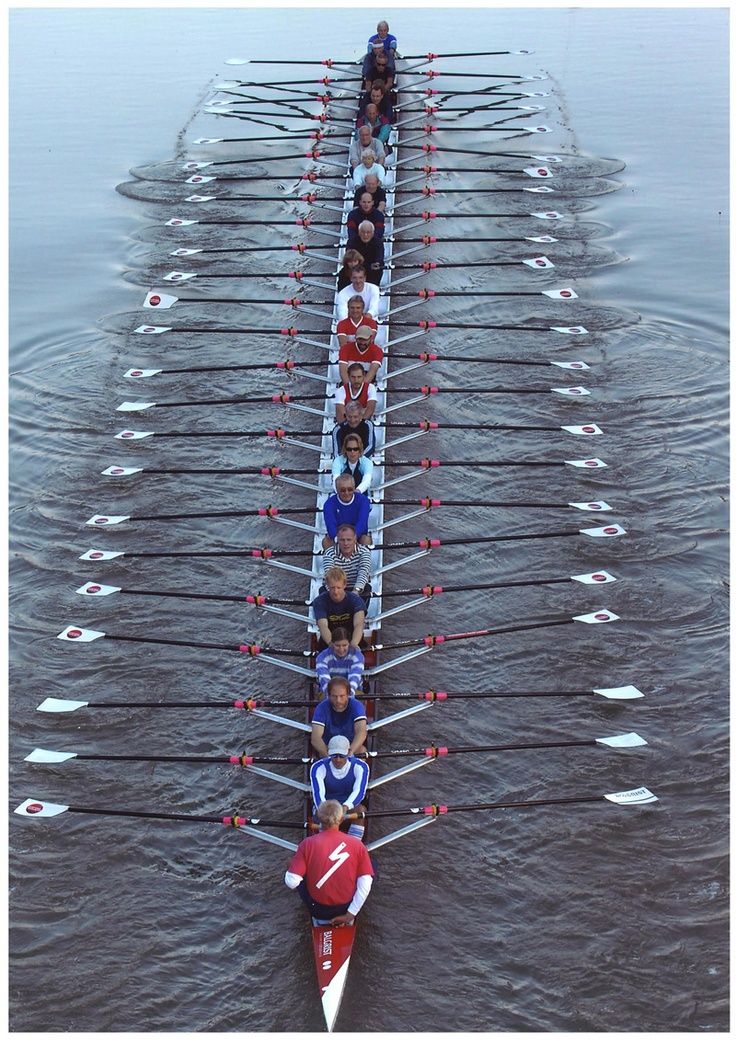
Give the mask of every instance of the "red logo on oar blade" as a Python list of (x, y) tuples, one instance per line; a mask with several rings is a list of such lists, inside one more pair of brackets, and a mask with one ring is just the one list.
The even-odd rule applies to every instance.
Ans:
[(41, 812), (44, 808), (43, 803), (31, 803), (26, 807), (25, 812), (29, 814), (35, 814)]
[(71, 629), (66, 633), (67, 639), (74, 639), (78, 638), (82, 636), (82, 631), (79, 629)]

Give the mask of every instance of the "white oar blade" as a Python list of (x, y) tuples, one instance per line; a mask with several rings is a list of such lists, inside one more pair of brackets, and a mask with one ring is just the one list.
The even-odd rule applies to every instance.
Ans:
[[(531, 158), (541, 163), (562, 163), (563, 161), (562, 157), (555, 155), (531, 155)], [(539, 96), (546, 97), (550, 96), (549, 93), (543, 92), (537, 92), (529, 95), (530, 96)]]
[(551, 326), (550, 329), (557, 332), (568, 335), (584, 335), (588, 333), (587, 328), (581, 325), (576, 325), (578, 326), (566, 327)]
[(529, 105), (522, 105), (518, 106), (520, 111), (540, 112), (545, 110), (546, 106), (539, 104), (533, 104)]
[(194, 219), (187, 219), (175, 217), (166, 221), (164, 226), (175, 227), (179, 227), (188, 226), (199, 223), (199, 221)]
[(121, 587), (118, 587), (91, 582), (88, 582), (74, 591), (78, 594), (90, 596), (103, 597), (115, 594), (121, 591)]
[(554, 387), (550, 388), (551, 392), (564, 396), (571, 397), (582, 397), (591, 395), (591, 391), (583, 386), (576, 386), (572, 387)]
[(592, 459), (578, 460), (564, 460), (565, 464), (578, 468), (591, 469), (598, 469), (607, 468), (607, 464), (602, 459), (596, 458), (590, 458)]
[(589, 436), (602, 435), (604, 431), (596, 424), (590, 423), (583, 425), (563, 425), (561, 429), (571, 434), (578, 436)]
[(61, 752), (39, 748), (36, 748), (25, 757), (24, 761), (36, 763), (43, 763), (48, 764), (57, 763), (61, 763), (76, 757), (77, 753), (71, 753)]
[(32, 817), (53, 817), (65, 812), (69, 809), (68, 805), (57, 804), (46, 802), (45, 803), (35, 799), (27, 799), (16, 808), (14, 812), (20, 815)]
[(196, 171), (213, 165), (211, 161), (190, 161), (185, 163), (181, 166), (182, 171)]
[(113, 436), (117, 439), (124, 440), (138, 440), (153, 436), (155, 432), (151, 431), (140, 431), (124, 430)]
[(194, 174), (185, 180), (185, 184), (203, 184), (208, 183), (217, 179), (216, 176), (210, 175), (206, 175)]
[(619, 620), (619, 616), (606, 609), (602, 609), (592, 613), (577, 616), (573, 616), (573, 620), (587, 624), (602, 624)]
[(148, 410), (157, 404), (154, 402), (135, 402), (125, 401), (115, 408), (117, 411), (126, 412), (136, 412)]
[(142, 325), (133, 330), (134, 334), (149, 335), (159, 335), (172, 330), (171, 327), (167, 327), (148, 325)]
[(608, 794), (604, 795), (604, 798), (617, 804), (622, 805), (639, 805), (652, 803), (659, 800), (647, 787), (640, 787), (631, 790)]
[(555, 189), (547, 186), (538, 186), (532, 187), (526, 186), (522, 186), (522, 190), (529, 193), (540, 194), (551, 194), (555, 192)]
[(532, 178), (548, 178), (554, 176), (553, 171), (545, 166), (540, 166), (538, 167), (529, 167), (523, 168), (523, 173)]
[(191, 248), (184, 248), (182, 247), (170, 252), (170, 256), (182, 257), (186, 257), (198, 254), (203, 252), (203, 249)]
[(545, 256), (531, 258), (522, 260), (523, 264), (536, 270), (547, 269), (554, 268), (555, 265)]
[(250, 63), (250, 59), (233, 58), (229, 58), (225, 60), (225, 64), (237, 66), (246, 65)]
[(563, 219), (564, 215), (557, 211), (548, 211), (546, 212), (533, 212), (529, 214), (537, 219), (548, 220), (559, 220)]
[(111, 560), (124, 555), (124, 552), (120, 551), (104, 551), (97, 549), (90, 549), (78, 557), (79, 560), (100, 561), (104, 561)]
[(143, 472), (142, 468), (128, 467), (123, 467), (112, 465), (101, 471), (101, 475), (117, 477), (130, 476)]
[(76, 626), (70, 626), (57, 635), (58, 639), (79, 643), (83, 643), (92, 642), (105, 636), (105, 632), (86, 629)]
[(626, 685), (622, 686), (609, 688), (594, 688), (593, 693), (597, 694), (607, 699), (616, 700), (630, 700), (644, 697), (644, 695), (639, 689), (632, 685)]
[(163, 277), (163, 280), (174, 282), (182, 282), (194, 279), (198, 277), (196, 273), (190, 273), (178, 271), (172, 271)]
[(130, 519), (130, 515), (93, 515), (86, 523), (86, 525), (99, 527), (112, 526), (119, 524)]
[(51, 698), (47, 698), (37, 706), (37, 711), (51, 713), (62, 713), (75, 711), (80, 708), (88, 706), (89, 702), (65, 699)]
[(163, 372), (163, 369), (146, 369), (136, 368), (127, 370), (124, 374), (124, 378), (137, 379), (150, 378)]
[(198, 203), (203, 203), (207, 202), (212, 201), (217, 197), (213, 196), (209, 196), (194, 194), (185, 198), (185, 201), (189, 202)]
[(611, 584), (617, 581), (616, 577), (604, 570), (601, 570), (596, 572), (576, 575), (571, 576), (571, 579), (582, 584), (591, 585)]
[(566, 287), (559, 289), (542, 291), (543, 295), (546, 295), (548, 298), (558, 300), (566, 300), (578, 299), (578, 294), (570, 287)]
[[(539, 134), (551, 132), (551, 128), (545, 125), (540, 125), (538, 126), (525, 128), (526, 131), (532, 133), (539, 133)], [(537, 77), (529, 77), (530, 80)]]
[(590, 511), (609, 511), (613, 508), (603, 500), (596, 500), (598, 501), (584, 502), (569, 502), (568, 505), (579, 510)]
[(595, 738), (597, 744), (603, 745), (614, 748), (639, 747), (647, 745), (647, 741), (633, 731), (629, 733), (607, 737)]
[(143, 308), (168, 309), (178, 302), (178, 297), (168, 294), (158, 292), (154, 290), (149, 292), (146, 296), (143, 304)]
[(616, 524), (612, 524), (601, 527), (581, 529), (581, 533), (593, 538), (611, 538), (621, 536), (626, 534), (626, 530), (620, 525)]

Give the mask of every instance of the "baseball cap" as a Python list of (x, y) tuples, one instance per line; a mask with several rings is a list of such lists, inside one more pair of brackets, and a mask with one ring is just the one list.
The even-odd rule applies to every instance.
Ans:
[(329, 755), (348, 755), (350, 747), (350, 743), (346, 737), (339, 735), (335, 735), (329, 742), (327, 750)]

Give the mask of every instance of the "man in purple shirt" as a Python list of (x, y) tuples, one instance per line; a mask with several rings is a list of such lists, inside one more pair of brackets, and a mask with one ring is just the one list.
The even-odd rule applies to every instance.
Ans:
[(365, 615), (365, 603), (356, 593), (347, 592), (347, 576), (341, 568), (334, 567), (325, 576), (326, 592), (318, 595), (310, 604), (321, 638), (320, 649), (330, 646), (333, 641), (333, 634), (339, 627), (348, 633), (351, 647), (358, 648), (363, 638)]
[(321, 544), (325, 550), (335, 544), (338, 528), (345, 523), (355, 528), (356, 535), (360, 544), (371, 545), (371, 540), (368, 531), (368, 522), (371, 504), (367, 496), (355, 490), (355, 480), (348, 474), (343, 474), (335, 480), (336, 492), (325, 501), (323, 508), (323, 514), (327, 531)]

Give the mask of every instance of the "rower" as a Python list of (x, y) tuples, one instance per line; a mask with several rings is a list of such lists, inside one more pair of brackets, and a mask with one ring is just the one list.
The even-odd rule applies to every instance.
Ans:
[(363, 365), (367, 365), (366, 382), (371, 383), (374, 379), (383, 361), (383, 350), (375, 343), (373, 330), (366, 324), (361, 324), (355, 332), (354, 339), (351, 344), (348, 340), (340, 346), (339, 356), (339, 366), (340, 378), (343, 384), (349, 381), (348, 365), (356, 361)]
[(396, 55), (397, 43), (397, 37), (389, 32), (389, 25), (387, 21), (382, 20), (377, 23), (377, 31), (368, 39), (367, 52), (369, 56), (380, 50), (393, 57)]
[[(362, 803), (366, 793), (369, 776), (369, 767), (365, 761), (349, 754), (350, 743), (346, 737), (337, 734), (329, 742), (326, 756), (313, 763), (310, 769), (310, 780), (313, 802), (313, 813), (316, 813), (320, 805), (326, 800), (336, 800), (341, 804), (345, 813), (355, 812), (364, 813), (366, 808)], [(364, 825), (351, 822), (347, 833), (362, 840), (365, 830)]]
[(365, 752), (364, 745), (367, 735), (367, 717), (365, 706), (356, 698), (351, 696), (347, 680), (342, 677), (334, 677), (328, 682), (327, 697), (317, 704), (312, 718), (311, 745), (321, 759), (327, 755), (327, 746), (335, 736), (343, 736), (348, 742), (348, 755), (360, 755)]
[(361, 157), (363, 152), (370, 149), (374, 152), (376, 158), (376, 162), (382, 166), (385, 164), (386, 155), (384, 146), (382, 142), (372, 136), (371, 128), (364, 124), (362, 127), (358, 128), (356, 136), (350, 147), (349, 154), (349, 159), (350, 165), (353, 170), (361, 164)]
[(377, 161), (377, 156), (375, 151), (370, 146), (361, 152), (361, 163), (353, 170), (353, 184), (356, 188), (364, 183), (366, 174), (371, 173), (378, 177), (380, 183), (384, 185), (386, 178), (386, 172), (383, 167)]
[(368, 852), (360, 840), (339, 830), (344, 814), (342, 806), (336, 800), (327, 800), (318, 807), (317, 818), (323, 830), (305, 839), (299, 844), (285, 874), (285, 884), (291, 889), (297, 890), (317, 924), (352, 925), (371, 889), (374, 873)]
[(365, 107), (364, 111), (358, 117), (355, 125), (359, 128), (364, 125), (369, 125), (373, 138), (378, 138), (386, 147), (392, 130), (391, 121), (380, 113), (378, 105), (370, 101)]
[(346, 249), (343, 255), (342, 266), (338, 273), (337, 284), (337, 289), (340, 290), (350, 284), (350, 276), (354, 267), (359, 266), (366, 266), (362, 254), (356, 249)]
[(366, 91), (370, 91), (374, 82), (379, 81), (385, 83), (386, 92), (390, 92), (394, 87), (396, 72), (395, 62), (392, 55), (382, 47), (374, 50), (372, 54), (367, 54), (363, 64), (363, 73)]
[(365, 190), (360, 196), (357, 203), (349, 213), (347, 221), (348, 241), (347, 246), (352, 249), (358, 237), (358, 228), (361, 221), (368, 220), (374, 225), (376, 237), (382, 240), (385, 228), (385, 220), (383, 212), (375, 206), (373, 195)]
[[(337, 531), (336, 544), (325, 549), (322, 560), (324, 576), (334, 567), (342, 568), (347, 577), (347, 589), (360, 596), (367, 608), (372, 591), (370, 582), (371, 576), (371, 553), (368, 547), (358, 543), (355, 528), (348, 524), (341, 524)], [(335, 633), (333, 633), (333, 643), (335, 638)]]
[[(373, 208), (384, 214), (386, 206), (386, 192), (375, 173), (368, 173), (365, 178), (365, 184), (356, 188), (353, 202), (354, 208), (359, 206), (362, 195), (366, 193), (370, 194), (373, 200)], [(378, 139), (373, 139), (375, 144)]]
[[(386, 82), (377, 78), (372, 83), (370, 91), (365, 93), (362, 98), (359, 107), (359, 114), (366, 112), (368, 105), (372, 104), (376, 106), (377, 112), (390, 125), (393, 120), (393, 109), (391, 103), (391, 98), (386, 86)], [(381, 140), (385, 143), (382, 133)]]
[[(372, 341), (378, 328), (377, 322), (372, 316), (365, 313), (365, 304), (362, 297), (355, 295), (348, 300), (348, 315), (337, 324), (336, 329), (338, 344), (341, 349), (347, 345), (355, 343), (357, 331), (362, 328), (366, 329), (369, 341)], [(348, 379), (346, 370), (344, 376), (341, 370), (341, 380), (344, 384)]]
[(363, 452), (368, 458), (372, 455), (375, 445), (375, 429), (372, 421), (364, 418), (364, 410), (358, 401), (350, 401), (345, 406), (345, 419), (334, 427), (332, 433), (332, 450), (333, 458), (341, 454), (344, 438), (350, 433), (356, 433), (360, 437), (364, 447)]
[(357, 594), (346, 591), (347, 578), (343, 569), (334, 567), (325, 576), (326, 592), (318, 594), (310, 604), (320, 636), (320, 651), (333, 643), (333, 631), (337, 628), (343, 628), (348, 632), (350, 645), (357, 648), (363, 639), (365, 616), (365, 606), (363, 601)]
[(366, 280), (367, 273), (364, 266), (352, 268), (351, 277), (351, 283), (339, 292), (336, 297), (337, 309), (337, 317), (338, 321), (348, 316), (348, 302), (353, 296), (358, 295), (363, 299), (366, 310), (373, 318), (377, 319), (380, 300), (379, 288)]
[[(337, 423), (341, 423), (345, 417), (345, 405), (353, 401), (357, 401), (363, 409), (363, 414), (366, 419), (370, 419), (373, 415), (376, 407), (377, 395), (375, 385), (366, 380), (366, 370), (360, 362), (355, 361), (347, 364), (348, 381), (339, 386), (335, 393), (335, 416)], [(343, 443), (343, 453), (345, 448)]]
[(359, 253), (364, 266), (367, 272), (367, 281), (376, 285), (380, 284), (384, 269), (384, 255), (383, 240), (375, 237), (375, 228), (370, 220), (363, 220), (358, 227), (358, 241), (354, 242), (353, 251)]
[[(319, 653), (316, 659), (316, 676), (321, 695), (326, 695), (329, 682), (335, 676), (344, 678), (348, 682), (351, 696), (355, 695), (358, 689), (362, 687), (365, 662), (364, 657), (360, 649), (350, 645), (348, 631), (337, 626), (332, 633), (332, 641), (329, 647)], [(365, 547), (360, 547), (364, 552), (370, 553)]]
[(334, 544), (340, 524), (352, 525), (361, 544), (370, 545), (370, 537), (368, 533), (368, 520), (371, 507), (371, 503), (366, 495), (355, 490), (355, 481), (350, 474), (343, 474), (335, 480), (335, 492), (328, 497), (323, 506), (323, 515), (327, 532), (323, 540), (323, 550)]

